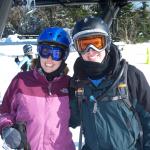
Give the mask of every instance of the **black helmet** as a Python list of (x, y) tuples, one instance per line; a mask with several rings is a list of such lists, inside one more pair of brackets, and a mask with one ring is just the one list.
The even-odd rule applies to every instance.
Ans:
[(111, 39), (109, 32), (109, 27), (107, 25), (101, 18), (97, 17), (90, 16), (88, 17), (87, 17), (77, 22), (76, 23), (73, 29), (72, 34), (73, 42), (74, 40), (76, 50), (78, 51), (77, 41), (81, 38), (90, 36), (91, 35), (100, 35), (104, 37), (105, 41), (105, 46), (102, 48), (104, 49), (108, 51), (109, 51), (110, 47)]
[(28, 53), (32, 52), (32, 45), (31, 44), (27, 44), (23, 46), (23, 48), (24, 54), (28, 54)]

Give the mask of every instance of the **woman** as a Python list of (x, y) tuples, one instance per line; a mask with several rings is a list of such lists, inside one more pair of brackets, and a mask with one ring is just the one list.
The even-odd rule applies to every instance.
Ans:
[(61, 28), (52, 27), (54, 28), (46, 28), (40, 35), (38, 39), (38, 44), (37, 48), (38, 54), (37, 65), (33, 70), (19, 73), (12, 81), (8, 88), (3, 100), (0, 110), (1, 115), (0, 118), (0, 125), (2, 133), (2, 137), (5, 141), (8, 146), (12, 148), (22, 148), (36, 150), (75, 150), (74, 144), (72, 140), (72, 136), (69, 130), (68, 125), (70, 114), (69, 105), (68, 88), (68, 84), (70, 77), (66, 75), (66, 67), (65, 61), (69, 53), (69, 48), (70, 40), (68, 34)]

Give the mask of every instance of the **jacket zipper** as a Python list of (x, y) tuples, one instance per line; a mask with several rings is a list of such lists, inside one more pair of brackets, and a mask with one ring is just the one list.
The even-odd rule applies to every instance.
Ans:
[(52, 94), (52, 92), (51, 89), (52, 85), (51, 82), (48, 86), (48, 93), (51, 97)]

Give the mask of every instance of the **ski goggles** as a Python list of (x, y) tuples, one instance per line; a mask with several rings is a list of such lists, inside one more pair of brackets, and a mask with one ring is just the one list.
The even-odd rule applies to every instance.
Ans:
[(107, 39), (105, 35), (89, 35), (91, 36), (87, 36), (76, 39), (75, 42), (76, 47), (77, 51), (81, 54), (86, 54), (84, 53), (91, 51), (89, 50), (94, 50), (100, 52), (104, 50), (105, 50), (105, 49), (107, 46)]
[(66, 50), (63, 48), (59, 46), (51, 45), (44, 44), (40, 44), (37, 46), (37, 50), (39, 54), (42, 58), (49, 58), (47, 57), (51, 56), (52, 60), (59, 61), (65, 59), (67, 56), (67, 50)]

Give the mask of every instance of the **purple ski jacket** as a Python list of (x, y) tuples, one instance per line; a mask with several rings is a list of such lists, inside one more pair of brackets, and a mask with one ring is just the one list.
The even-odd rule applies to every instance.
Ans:
[(31, 150), (75, 150), (74, 144), (72, 140), (72, 135), (69, 129), (69, 124), (70, 112), (69, 105), (68, 86), (70, 77), (66, 75), (54, 78), (53, 81), (47, 81), (45, 77), (40, 74), (38, 70), (33, 70), (28, 72), (21, 72), (16, 75), (9, 86), (6, 92), (1, 106), (0, 107), (0, 129), (2, 130), (3, 127), (13, 124), (16, 122), (21, 121), (26, 123), (27, 135), (27, 139), (31, 146)]

